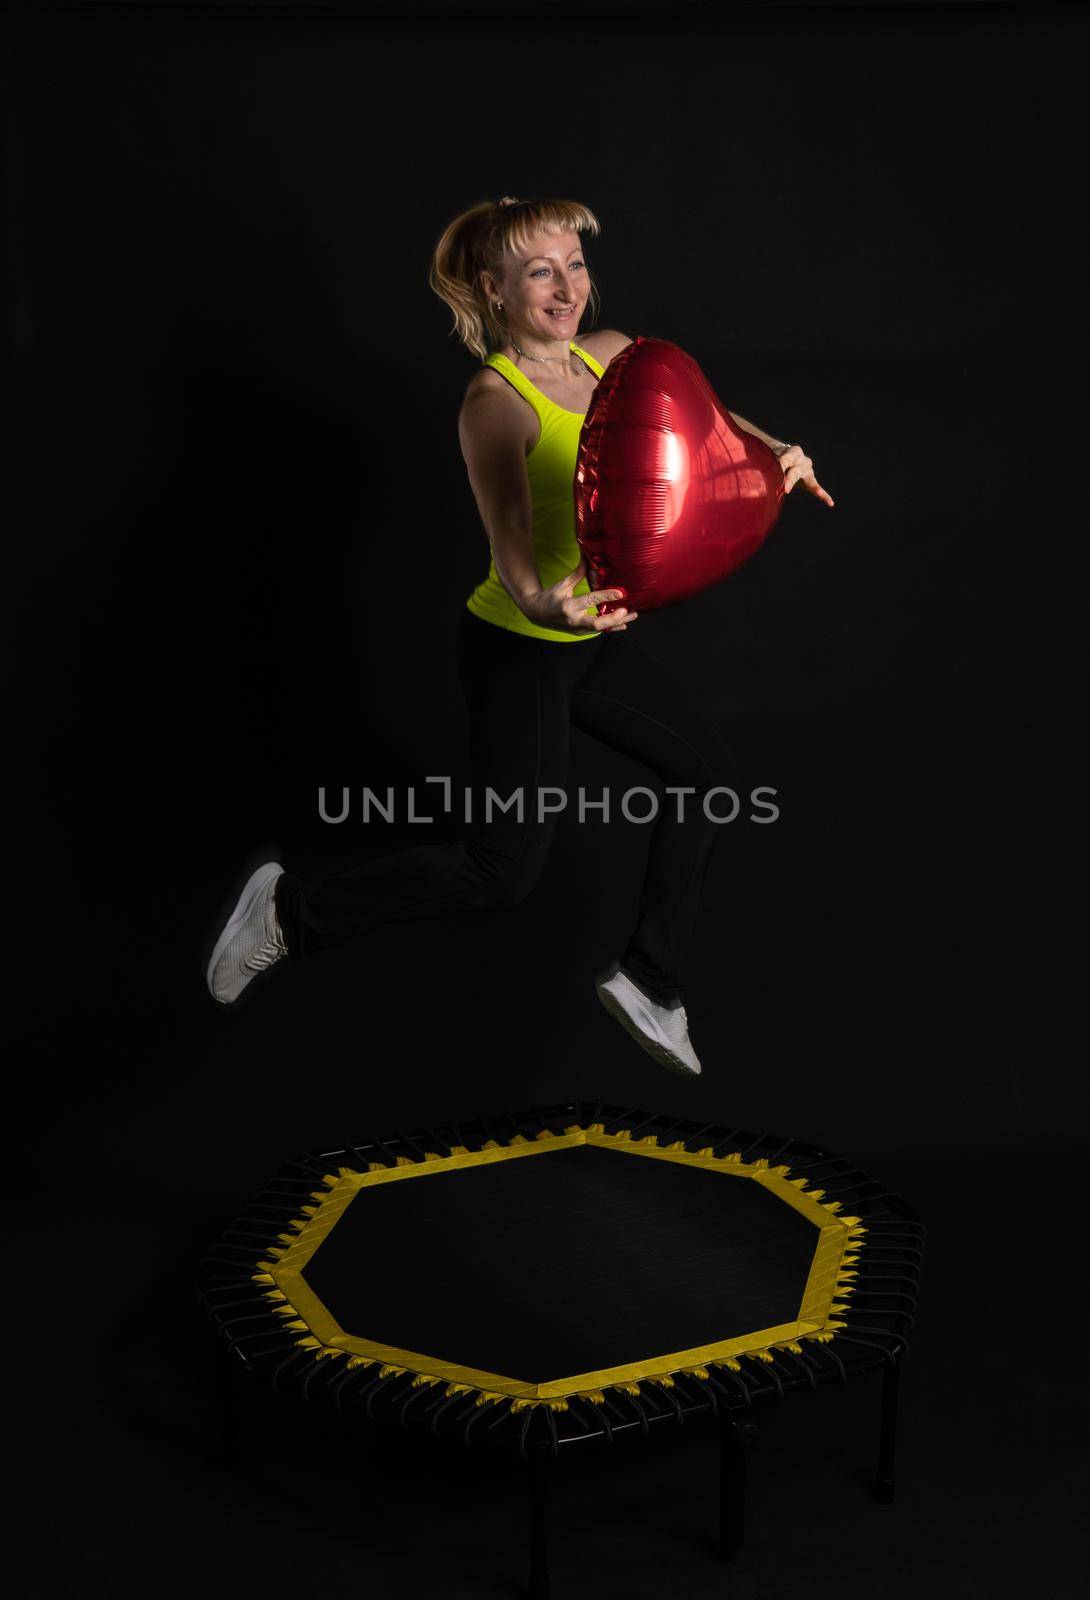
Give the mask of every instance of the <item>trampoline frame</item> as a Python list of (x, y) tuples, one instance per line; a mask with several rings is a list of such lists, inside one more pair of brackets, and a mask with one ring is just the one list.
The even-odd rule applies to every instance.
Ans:
[[(883, 1374), (874, 1498), (887, 1505), (893, 1501), (900, 1374), (915, 1318), (925, 1228), (916, 1210), (846, 1159), (799, 1140), (611, 1103), (572, 1100), (471, 1121), (453, 1121), (300, 1156), (289, 1160), (227, 1230), (198, 1267), (197, 1298), (218, 1337), (220, 1453), (224, 1462), (238, 1462), (239, 1444), (234, 1385), (239, 1371), (266, 1378), (273, 1388), (332, 1403), (340, 1411), (358, 1408), (369, 1418), (428, 1428), (434, 1435), (458, 1433), (464, 1442), (513, 1447), (528, 1466), (530, 1498), (530, 1596), (548, 1597), (547, 1506), (550, 1463), (572, 1444), (602, 1441), (707, 1414), (718, 1419), (720, 1434), (720, 1551), (728, 1559), (744, 1547), (746, 1453), (758, 1434), (751, 1409), (795, 1392), (880, 1370)], [(263, 1269), (290, 1252), (317, 1201), (348, 1171), (377, 1172), (550, 1136), (558, 1139), (574, 1126), (678, 1151), (790, 1170), (791, 1182), (848, 1222), (858, 1219), (866, 1241), (852, 1265), (850, 1288), (838, 1289), (830, 1331), (638, 1382), (541, 1402), (498, 1395), (471, 1384), (439, 1382), (393, 1362), (350, 1356), (312, 1336)]]

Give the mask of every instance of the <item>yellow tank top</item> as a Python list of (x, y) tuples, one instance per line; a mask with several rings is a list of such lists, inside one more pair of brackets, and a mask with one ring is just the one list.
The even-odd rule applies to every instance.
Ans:
[[(525, 459), (531, 492), (533, 551), (542, 587), (547, 588), (572, 571), (579, 564), (581, 554), (575, 534), (574, 479), (580, 433), (585, 414), (571, 412), (553, 402), (504, 355), (494, 351), (485, 364), (498, 370), (535, 409), (540, 423), (540, 438)], [(556, 642), (576, 642), (600, 637), (600, 633), (574, 634), (535, 625), (520, 610), (500, 582), (493, 557), (486, 578), (476, 586), (465, 604), (475, 615), (516, 632)], [(605, 370), (595, 358), (572, 342), (569, 347), (600, 380)], [(588, 593), (591, 585), (583, 578), (572, 591), (575, 596)]]

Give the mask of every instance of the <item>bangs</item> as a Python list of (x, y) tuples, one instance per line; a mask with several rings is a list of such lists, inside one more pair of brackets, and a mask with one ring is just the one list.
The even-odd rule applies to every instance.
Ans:
[(600, 230), (598, 219), (588, 208), (577, 203), (563, 200), (525, 201), (502, 209), (493, 226), (493, 248), (502, 254), (516, 256), (524, 252), (531, 238), (543, 234), (557, 236), (571, 232), (597, 235)]

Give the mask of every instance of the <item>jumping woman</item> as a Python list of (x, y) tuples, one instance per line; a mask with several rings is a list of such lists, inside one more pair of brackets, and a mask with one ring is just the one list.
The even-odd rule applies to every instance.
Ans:
[[(370, 933), (384, 923), (412, 921), (453, 909), (499, 909), (521, 902), (541, 876), (556, 823), (556, 812), (538, 804), (538, 790), (565, 787), (573, 725), (643, 765), (662, 782), (690, 790), (684, 807), (662, 807), (651, 830), (636, 923), (618, 959), (594, 981), (603, 1005), (656, 1061), (677, 1073), (700, 1074), (700, 1063), (689, 1036), (682, 979), (703, 878), (719, 828), (703, 807), (709, 791), (736, 783), (735, 763), (723, 739), (685, 688), (626, 636), (638, 614), (622, 607), (599, 617), (598, 603), (624, 599), (620, 589), (591, 590), (575, 534), (573, 484), (581, 426), (604, 368), (632, 340), (611, 329), (575, 337), (589, 301), (598, 302), (579, 236), (599, 233), (598, 219), (584, 205), (562, 200), (522, 201), (507, 198), (471, 207), (448, 225), (435, 246), (428, 283), (453, 312), (453, 331), (482, 364), (467, 384), (459, 416), (460, 446), (491, 552), (489, 569), (460, 612), (455, 655), (468, 717), (472, 796), (522, 796), (523, 805), (484, 809), (476, 799), (461, 839), (405, 850), (322, 880), (302, 880), (271, 860), (251, 874), (210, 955), (206, 981), (216, 1001), (233, 1005), (253, 978), (285, 958), (302, 959)], [(733, 418), (777, 452), (787, 493), (797, 481), (832, 505), (803, 451)]]

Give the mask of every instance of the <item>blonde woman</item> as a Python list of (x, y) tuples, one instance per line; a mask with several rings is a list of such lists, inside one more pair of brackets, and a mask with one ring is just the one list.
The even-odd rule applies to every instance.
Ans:
[[(732, 754), (689, 693), (628, 637), (638, 614), (623, 607), (598, 617), (597, 603), (623, 599), (620, 590), (591, 590), (575, 535), (572, 487), (581, 425), (607, 363), (631, 340), (613, 329), (579, 335), (580, 324), (596, 295), (581, 236), (598, 234), (599, 222), (586, 206), (567, 200), (518, 201), (509, 197), (471, 207), (448, 223), (434, 250), (428, 283), (453, 312), (453, 332), (482, 365), (467, 383), (458, 421), (462, 454), (491, 553), (488, 573), (470, 594), (457, 624), (457, 667), (468, 714), (473, 819), (459, 840), (412, 848), (333, 876), (307, 882), (270, 860), (249, 877), (212, 950), (207, 983), (217, 1001), (234, 1005), (253, 978), (286, 957), (304, 959), (393, 922), (412, 921), (452, 909), (499, 909), (519, 903), (540, 879), (558, 818), (553, 798), (539, 806), (539, 791), (564, 789), (573, 725), (642, 764), (663, 783), (683, 789), (682, 804), (662, 804), (650, 832), (636, 922), (618, 959), (595, 982), (605, 1007), (657, 1062), (681, 1074), (700, 1074), (701, 1065), (689, 1036), (682, 980), (703, 878), (720, 826), (702, 803), (715, 788), (736, 784)], [(780, 453), (788, 492), (797, 479), (818, 492), (805, 454), (736, 419)], [(520, 793), (523, 804), (485, 809), (487, 791), (505, 801)]]

